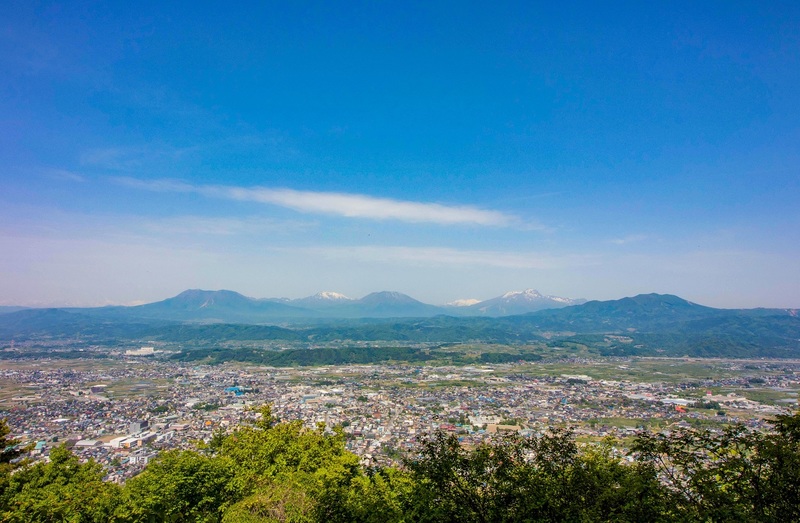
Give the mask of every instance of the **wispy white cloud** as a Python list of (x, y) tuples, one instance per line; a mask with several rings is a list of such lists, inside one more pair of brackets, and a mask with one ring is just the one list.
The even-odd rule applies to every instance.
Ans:
[(592, 255), (555, 255), (544, 253), (483, 250), (467, 250), (439, 247), (377, 246), (324, 247), (304, 248), (310, 254), (329, 258), (388, 263), (398, 263), (415, 265), (460, 266), (480, 266), (513, 269), (552, 269), (599, 264), (599, 257)]
[(313, 227), (314, 223), (295, 221), (275, 220), (258, 217), (238, 218), (220, 217), (185, 216), (178, 216), (156, 220), (147, 220), (139, 225), (151, 232), (167, 234), (231, 236), (245, 234), (272, 233), (288, 234)]
[(260, 239), (292, 238), (298, 234), (314, 230), (319, 226), (318, 221), (311, 219), (279, 219), (257, 215), (237, 216), (226, 215), (216, 216), (185, 214), (156, 217), (144, 214), (106, 213), (90, 213), (67, 211), (60, 208), (24, 205), (8, 205), (0, 209), (0, 234), (18, 237), (47, 238), (96, 238), (144, 241), (166, 245), (174, 245), (178, 242), (213, 242), (226, 238), (233, 242), (242, 240), (253, 241)]
[(644, 241), (649, 237), (647, 235), (639, 234), (634, 234), (623, 237), (610, 240), (610, 243), (617, 245), (624, 245), (637, 242)]
[(292, 209), (299, 212), (332, 215), (354, 218), (385, 220), (396, 220), (415, 223), (433, 223), (445, 225), (464, 224), (500, 227), (514, 225), (526, 226), (517, 217), (503, 212), (483, 209), (471, 206), (464, 206), (390, 199), (358, 194), (331, 192), (303, 191), (281, 188), (224, 186), (216, 185), (192, 185), (181, 181), (169, 180), (146, 181), (132, 178), (123, 177), (115, 179), (120, 183), (133, 188), (162, 192), (190, 192), (212, 197), (233, 200), (258, 202)]
[(81, 183), (86, 181), (86, 179), (83, 175), (70, 171), (62, 169), (48, 169), (44, 172), (45, 176), (55, 180)]
[(136, 189), (147, 190), (157, 192), (200, 192), (200, 187), (191, 185), (181, 181), (165, 179), (153, 180), (141, 180), (136, 178), (126, 177), (114, 177), (112, 180), (125, 186)]
[(158, 162), (174, 162), (198, 150), (199, 146), (193, 146), (180, 148), (168, 145), (158, 146), (146, 145), (142, 146), (133, 146), (98, 148), (88, 150), (81, 154), (80, 160), (82, 165), (119, 171), (128, 171)]
[(286, 189), (220, 187), (203, 190), (209, 194), (216, 194), (233, 199), (245, 201), (254, 201), (286, 207), (302, 212), (307, 212), (338, 215), (352, 218), (393, 219), (410, 222), (428, 222), (446, 224), (469, 223), (483, 225), (503, 226), (509, 224), (511, 217), (503, 213), (466, 206), (451, 206), (433, 203), (405, 201), (354, 194), (301, 191)]

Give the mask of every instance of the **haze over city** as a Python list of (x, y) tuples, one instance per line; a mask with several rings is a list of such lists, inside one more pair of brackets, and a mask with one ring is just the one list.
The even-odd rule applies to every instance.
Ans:
[(0, 305), (78, 305), (133, 304), (161, 300), (189, 288), (230, 289), (249, 296), (301, 298), (326, 289), (357, 298), (374, 291), (394, 290), (435, 305), (459, 299), (488, 299), (510, 290), (535, 288), (548, 295), (606, 300), (642, 293), (668, 293), (714, 307), (799, 307), (800, 299), (800, 6), (790, 2), (672, 5), (572, 3), (532, 5), (528, 2), (378, 5), (370, 3), (185, 5), (3, 2), (0, 17)]

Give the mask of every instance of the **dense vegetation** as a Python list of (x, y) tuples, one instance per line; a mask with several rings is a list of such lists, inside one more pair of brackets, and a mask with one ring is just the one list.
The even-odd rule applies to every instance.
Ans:
[(217, 364), (228, 361), (245, 362), (280, 367), (361, 364), (396, 362), (417, 363), (434, 360), (451, 364), (504, 363), (541, 360), (542, 356), (533, 352), (507, 353), (486, 352), (478, 355), (468, 355), (431, 349), (426, 350), (406, 347), (356, 347), (309, 349), (290, 349), (277, 351), (251, 348), (226, 349), (225, 348), (197, 349), (186, 351), (172, 355), (171, 359), (178, 361), (191, 362), (197, 361), (209, 364)]
[(12, 522), (289, 522), (541, 522), (574, 521), (661, 522), (800, 521), (800, 415), (777, 417), (770, 433), (751, 432), (737, 425), (719, 433), (697, 430), (678, 431), (667, 434), (641, 433), (632, 445), (631, 462), (614, 455), (611, 441), (581, 448), (568, 431), (556, 430), (531, 438), (508, 435), (472, 449), (464, 449), (455, 437), (438, 432), (420, 441), (417, 449), (400, 468), (365, 469), (344, 446), (344, 435), (340, 430), (307, 429), (299, 422), (277, 423), (265, 407), (250, 426), (243, 426), (228, 434), (217, 433), (210, 443), (194, 451), (167, 451), (123, 487), (103, 481), (102, 467), (92, 462), (80, 463), (64, 446), (51, 450), (49, 463), (11, 465), (14, 456), (5, 425), (0, 426), (0, 446), (7, 449), (0, 456), (0, 520)]
[(363, 364), (394, 361), (413, 362), (427, 361), (434, 358), (429, 354), (419, 349), (403, 347), (354, 347), (350, 348), (294, 349), (275, 351), (246, 348), (228, 349), (217, 348), (209, 349), (199, 349), (183, 352), (173, 355), (171, 359), (181, 361), (201, 361), (211, 364), (221, 363), (225, 361), (233, 361), (246, 362), (279, 367), (355, 364)]

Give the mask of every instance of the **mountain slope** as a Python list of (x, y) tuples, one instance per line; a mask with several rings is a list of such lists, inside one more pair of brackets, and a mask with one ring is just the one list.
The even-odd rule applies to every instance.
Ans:
[(25, 309), (19, 311), (0, 315), (0, 339), (6, 340), (44, 337), (61, 339), (81, 337), (123, 339), (128, 339), (138, 337), (149, 331), (163, 326), (165, 322), (156, 320), (138, 321), (118, 320), (99, 317), (91, 314), (84, 314), (58, 309)]
[(223, 322), (232, 323), (260, 323), (287, 318), (300, 318), (314, 315), (311, 311), (275, 301), (250, 298), (233, 291), (223, 290), (214, 291), (191, 289), (172, 297), (158, 302), (129, 307), (107, 307), (85, 310), (93, 314), (110, 318), (145, 318), (175, 321)]
[(340, 293), (329, 291), (323, 291), (307, 297), (288, 301), (293, 305), (314, 310), (324, 310), (336, 308), (347, 304), (351, 304), (354, 300)]
[(705, 307), (671, 295), (649, 294), (608, 301), (594, 301), (579, 305), (499, 318), (486, 316), (475, 317), (431, 316), (440, 309), (395, 292), (373, 293), (359, 300), (344, 301), (331, 319), (311, 322), (305, 315), (292, 328), (252, 325), (278, 313), (317, 314), (313, 311), (267, 300), (256, 300), (228, 291), (188, 291), (173, 298), (144, 306), (69, 310), (49, 309), (29, 309), (0, 315), (0, 341), (39, 339), (80, 340), (113, 345), (117, 343), (143, 339), (204, 345), (228, 341), (282, 340), (296, 342), (384, 341), (446, 343), (546, 343), (558, 348), (565, 343), (586, 347), (601, 354), (614, 356), (645, 355), (744, 357), (800, 357), (800, 318), (795, 310), (765, 309), (733, 310)]
[(390, 291), (373, 292), (354, 302), (346, 309), (341, 309), (348, 313), (348, 317), (427, 317), (445, 313), (445, 309), (431, 305), (423, 303), (402, 293)]
[(572, 305), (578, 305), (586, 301), (547, 295), (543, 295), (533, 288), (522, 291), (510, 291), (501, 296), (480, 302), (464, 308), (463, 311), (468, 313), (491, 316), (504, 316), (522, 314), (541, 310), (566, 307)]
[(559, 309), (549, 309), (510, 319), (510, 321), (524, 322), (543, 330), (570, 331), (587, 333), (594, 332), (638, 331), (721, 314), (736, 314), (737, 312), (698, 305), (673, 295), (651, 294), (644, 294), (617, 300), (603, 301), (590, 301), (583, 304)]
[(4, 314), (28, 309), (28, 307), (14, 306), (0, 306), (0, 314)]

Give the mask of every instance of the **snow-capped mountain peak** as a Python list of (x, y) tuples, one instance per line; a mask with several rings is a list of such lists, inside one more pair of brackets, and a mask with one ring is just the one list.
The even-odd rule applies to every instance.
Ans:
[(321, 291), (314, 295), (313, 298), (324, 300), (340, 301), (345, 300), (350, 300), (352, 299), (340, 293), (335, 292), (331, 291)]
[(329, 291), (323, 291), (307, 297), (290, 301), (301, 306), (314, 308), (315, 307), (327, 308), (350, 303), (354, 301), (350, 298), (340, 293)]
[(447, 306), (456, 307), (466, 307), (480, 303), (481, 300), (475, 299), (459, 299), (446, 303)]
[(545, 297), (536, 290), (534, 289), (527, 289), (523, 291), (509, 291), (502, 295), (502, 299), (508, 299), (512, 298), (521, 299), (539, 299)]
[(558, 308), (582, 303), (586, 301), (541, 294), (537, 289), (527, 289), (520, 291), (510, 291), (500, 296), (469, 306), (469, 309), (483, 315), (497, 316), (528, 313), (544, 309)]

